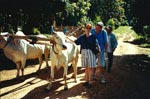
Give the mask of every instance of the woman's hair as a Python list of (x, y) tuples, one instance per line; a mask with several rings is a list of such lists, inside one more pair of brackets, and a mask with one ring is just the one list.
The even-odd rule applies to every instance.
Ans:
[(88, 24), (85, 25), (85, 28), (90, 28), (91, 30), (92, 26), (92, 25), (88, 23)]

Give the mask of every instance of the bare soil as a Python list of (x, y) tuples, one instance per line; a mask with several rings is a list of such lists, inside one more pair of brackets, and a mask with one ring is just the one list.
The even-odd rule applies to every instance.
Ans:
[(63, 69), (57, 70), (56, 69), (55, 77), (55, 81), (51, 90), (49, 91), (45, 91), (45, 89), (48, 83), (48, 80), (50, 73), (49, 69), (47, 69), (44, 62), (41, 70), (37, 72), (38, 66), (37, 62), (30, 61), (29, 60), (25, 69), (25, 76), (23, 77), (16, 78), (16, 68), (14, 64), (8, 60), (5, 59), (5, 62), (0, 56), (0, 99), (150, 99), (150, 77), (149, 79), (150, 73), (150, 57), (148, 57), (147, 53), (148, 49), (143, 48), (139, 48), (137, 45), (129, 44), (131, 43), (126, 43), (121, 40), (119, 40), (119, 44), (114, 54), (114, 62), (111, 74), (106, 72), (106, 77), (107, 83), (105, 84), (101, 84), (100, 81), (99, 73), (97, 73), (97, 81), (93, 82), (92, 86), (93, 87), (89, 89), (83, 86), (82, 84), (84, 81), (84, 70), (81, 66), (80, 59), (78, 65), (78, 70), (77, 83), (74, 82), (74, 78), (72, 76), (73, 72), (72, 67), (69, 69), (68, 76), (68, 81), (67, 79), (69, 90), (65, 91), (64, 90), (64, 85), (63, 87), (64, 82), (62, 77), (63, 73)]

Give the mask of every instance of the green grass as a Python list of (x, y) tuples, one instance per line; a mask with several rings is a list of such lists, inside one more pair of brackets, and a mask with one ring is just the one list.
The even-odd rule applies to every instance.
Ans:
[(138, 36), (135, 31), (131, 29), (133, 28), (129, 26), (120, 26), (120, 27), (113, 31), (118, 38), (123, 36), (124, 35), (129, 36), (129, 35), (135, 38), (139, 38), (139, 34)]
[(123, 37), (126, 38), (127, 41), (131, 39), (132, 36), (134, 38), (132, 42), (131, 40), (131, 43), (138, 45), (141, 47), (146, 48), (150, 48), (150, 41), (145, 40), (145, 37), (137, 34), (136, 33), (132, 28), (133, 27), (127, 26), (120, 26), (120, 27), (113, 31), (116, 36), (118, 39)]
[(144, 44), (139, 45), (144, 48), (150, 48), (150, 43), (146, 43)]

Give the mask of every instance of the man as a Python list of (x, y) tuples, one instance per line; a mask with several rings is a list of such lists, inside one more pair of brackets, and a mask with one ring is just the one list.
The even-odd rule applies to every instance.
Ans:
[[(101, 83), (106, 83), (105, 76), (104, 75), (105, 61), (105, 52), (107, 49), (107, 44), (108, 46), (107, 41), (107, 34), (103, 29), (103, 22), (98, 22), (95, 28), (95, 29), (92, 30), (91, 33), (96, 35), (96, 37), (98, 41), (98, 43), (100, 47), (101, 51), (98, 56), (98, 67), (97, 65), (98, 69), (100, 69), (101, 73)], [(94, 71), (93, 69), (93, 73), (97, 72), (96, 71), (96, 67)]]
[(106, 28), (108, 39), (108, 47), (107, 51), (108, 59), (108, 65), (107, 72), (110, 73), (111, 71), (112, 66), (113, 62), (113, 53), (115, 50), (118, 44), (115, 36), (112, 32), (112, 27), (111, 26), (107, 26)]
[(63, 31), (65, 35), (67, 32), (67, 28), (65, 26)]
[(19, 27), (17, 29), (16, 35), (24, 36), (24, 32), (23, 34), (22, 29), (23, 28)]
[(54, 28), (51, 24), (50, 31), (50, 35), (53, 31), (54, 33)]

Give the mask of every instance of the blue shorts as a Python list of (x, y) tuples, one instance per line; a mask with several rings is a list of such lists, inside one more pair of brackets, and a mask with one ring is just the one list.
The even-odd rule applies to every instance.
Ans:
[(97, 62), (98, 66), (106, 67), (105, 66), (105, 51), (103, 50), (101, 50), (100, 55), (97, 56)]

